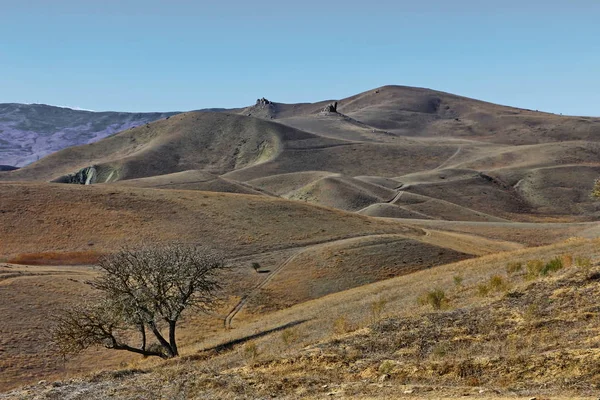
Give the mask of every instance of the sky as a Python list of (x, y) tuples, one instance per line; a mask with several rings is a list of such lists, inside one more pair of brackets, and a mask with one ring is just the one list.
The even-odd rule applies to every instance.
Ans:
[(239, 107), (253, 104), (261, 96), (277, 102), (292, 103), (339, 99), (384, 85), (400, 85), (425, 87), (501, 104), (565, 114), (600, 116), (600, 2), (596, 0), (531, 0), (490, 2), (481, 0), (376, 1), (330, 0), (277, 1), (257, 0), (238, 1), (76, 0), (0, 0), (0, 102), (52, 104), (101, 111), (180, 111), (216, 107)]

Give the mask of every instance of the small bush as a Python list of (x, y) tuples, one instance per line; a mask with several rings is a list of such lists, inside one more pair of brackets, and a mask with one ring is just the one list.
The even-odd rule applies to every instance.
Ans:
[(588, 257), (586, 257), (578, 256), (575, 261), (576, 266), (580, 268), (588, 269), (591, 268), (592, 262), (591, 264), (591, 259)]
[(256, 262), (253, 262), (251, 265), (251, 266), (254, 270), (256, 272), (260, 272), (258, 271), (262, 268), (261, 267), (260, 263)]
[(342, 316), (340, 316), (334, 321), (333, 326), (333, 330), (335, 334), (344, 334), (352, 331), (356, 329), (356, 328), (346, 317)]
[(480, 297), (484, 297), (488, 296), (490, 291), (490, 287), (486, 284), (482, 284), (484, 283), (477, 285), (477, 293)]
[(528, 279), (533, 279), (539, 276), (541, 272), (545, 265), (544, 262), (538, 259), (534, 259), (536, 260), (529, 260), (526, 265), (527, 272), (526, 277)]
[(448, 304), (448, 300), (444, 291), (438, 288), (430, 291), (423, 295), (418, 298), (418, 303), (422, 305), (429, 305), (435, 310), (439, 310), (443, 308)]
[(507, 274), (512, 275), (522, 271), (523, 267), (521, 262), (518, 262), (515, 261), (507, 263), (506, 268), (506, 270)]
[(380, 365), (378, 369), (379, 373), (383, 375), (389, 375), (393, 372), (395, 365), (395, 363), (391, 360), (384, 360)]
[(562, 269), (563, 267), (563, 262), (561, 258), (557, 257), (546, 263), (540, 272), (540, 274), (544, 276)]
[(453, 279), (455, 286), (459, 287), (462, 286), (463, 280), (464, 280), (462, 276), (460, 275), (455, 275), (453, 278)]
[(373, 301), (370, 306), (371, 315), (372, 323), (374, 323), (380, 320), (382, 316), (385, 307), (387, 303), (387, 300), (383, 299), (378, 299), (380, 300)]
[(489, 286), (490, 290), (492, 290), (498, 292), (507, 290), (509, 286), (508, 282), (501, 276), (499, 275), (493, 275), (489, 280)]
[(257, 358), (259, 353), (258, 350), (258, 346), (253, 342), (248, 342), (243, 346), (242, 353), (243, 357), (248, 361), (253, 361)]
[(296, 329), (292, 328), (287, 328), (289, 329), (284, 330), (281, 335), (282, 342), (287, 346), (291, 345), (294, 342), (298, 339), (299, 335)]
[(447, 355), (450, 351), (450, 347), (448, 343), (439, 343), (433, 347), (432, 354), (437, 357), (442, 358)]

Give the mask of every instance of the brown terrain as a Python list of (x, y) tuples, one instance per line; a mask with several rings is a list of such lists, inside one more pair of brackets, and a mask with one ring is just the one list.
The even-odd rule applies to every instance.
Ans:
[[(110, 136), (95, 143), (62, 150), (24, 168), (0, 173), (0, 303), (4, 323), (0, 328), (0, 391), (0, 398), (200, 398), (451, 398), (467, 395), (479, 398), (588, 398), (599, 388), (600, 311), (594, 303), (598, 290), (598, 247), (600, 204), (590, 197), (595, 178), (600, 175), (600, 118), (562, 116), (496, 105), (427, 89), (387, 86), (338, 101), (334, 112), (331, 100), (312, 104), (282, 104), (263, 100), (248, 108), (223, 111), (184, 113)], [(84, 283), (97, 273), (92, 264), (100, 257), (124, 246), (175, 242), (204, 244), (223, 252), (232, 268), (225, 283), (226, 299), (212, 316), (189, 313), (181, 323), (182, 358), (162, 362), (100, 348), (63, 361), (47, 343), (50, 315), (89, 296), (90, 288)], [(556, 259), (562, 268), (535, 269)]]

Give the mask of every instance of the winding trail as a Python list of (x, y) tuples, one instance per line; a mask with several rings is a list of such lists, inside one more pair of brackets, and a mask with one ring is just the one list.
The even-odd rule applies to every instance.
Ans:
[(236, 315), (245, 305), (249, 299), (255, 295), (274, 278), (277, 274), (299, 254), (306, 248), (304, 248), (299, 250), (280, 264), (274, 269), (272, 270), (266, 278), (252, 289), (249, 293), (242, 297), (238, 303), (229, 313), (225, 318), (224, 321), (225, 328), (230, 329), (231, 325), (233, 319)]
[[(226, 329), (231, 329), (233, 320), (235, 317), (243, 308), (251, 298), (255, 296), (258, 292), (272, 281), (275, 277), (279, 273), (299, 255), (305, 251), (312, 248), (337, 242), (342, 242), (359, 238), (378, 237), (391, 235), (398, 236), (404, 236), (407, 238), (414, 238), (411, 234), (407, 232), (403, 233), (389, 233), (371, 234), (359, 235), (351, 237), (328, 240), (299, 248), (297, 251), (286, 259), (271, 271), (267, 277), (253, 288), (245, 295), (238, 302), (224, 318), (224, 325)], [(427, 229), (410, 227), (421, 232), (424, 237), (431, 236), (431, 234)]]
[(446, 167), (447, 164), (453, 159), (459, 155), (462, 149), (462, 146), (459, 146), (455, 152), (454, 154), (453, 154), (446, 160), (442, 163), (436, 168), (433, 170), (438, 170)]

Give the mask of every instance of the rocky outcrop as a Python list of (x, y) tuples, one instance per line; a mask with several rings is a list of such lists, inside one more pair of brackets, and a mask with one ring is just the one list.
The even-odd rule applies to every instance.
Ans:
[(257, 99), (256, 104), (256, 106), (264, 106), (272, 104), (272, 102), (267, 99), (263, 97), (264, 98)]
[(338, 103), (336, 100), (336, 102), (328, 104), (323, 110), (324, 113), (337, 113), (337, 107)]
[(59, 178), (53, 182), (62, 183), (75, 184), (88, 185), (96, 183), (98, 179), (98, 172), (96, 166), (90, 166), (80, 170), (75, 173), (66, 175)]

